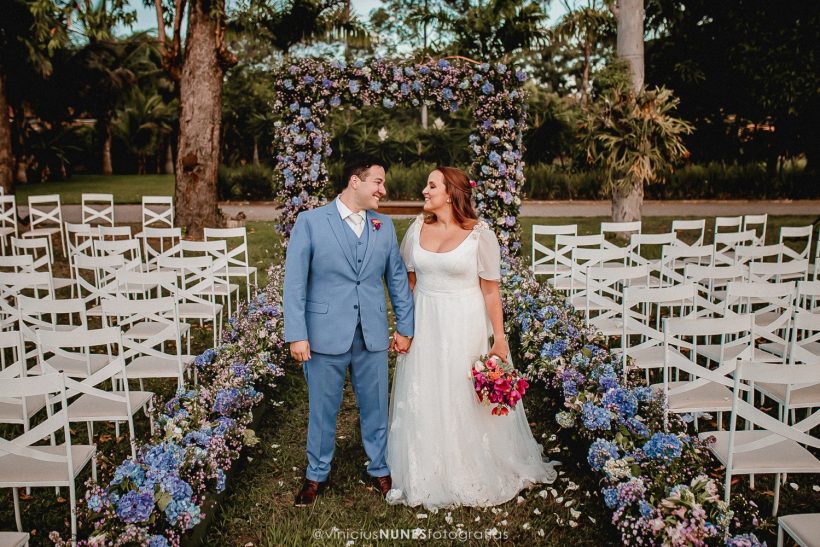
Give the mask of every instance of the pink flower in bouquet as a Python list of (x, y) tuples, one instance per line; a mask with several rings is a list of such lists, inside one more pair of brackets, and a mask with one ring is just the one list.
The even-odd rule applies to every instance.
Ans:
[(510, 365), (494, 357), (482, 358), (475, 362), (471, 370), (471, 376), (478, 399), (481, 403), (493, 406), (492, 415), (507, 415), (512, 408), (521, 400), (530, 384)]
[(515, 390), (511, 390), (508, 397), (509, 401), (511, 405), (515, 405), (522, 398), (522, 394), (519, 391)]

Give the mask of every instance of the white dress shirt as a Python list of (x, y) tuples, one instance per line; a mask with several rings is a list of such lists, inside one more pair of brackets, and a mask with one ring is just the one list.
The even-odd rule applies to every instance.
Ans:
[(364, 210), (359, 213), (353, 213), (337, 196), (336, 202), (337, 208), (342, 219), (349, 225), (356, 235), (357, 237), (361, 237), (364, 229), (365, 214)]

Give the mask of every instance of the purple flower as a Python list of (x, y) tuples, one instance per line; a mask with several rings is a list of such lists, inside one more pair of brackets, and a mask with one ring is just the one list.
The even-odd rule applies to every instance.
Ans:
[(150, 516), (154, 507), (154, 499), (152, 494), (132, 490), (127, 493), (117, 502), (116, 513), (124, 522), (129, 523), (146, 522)]
[(582, 408), (582, 420), (585, 427), (591, 430), (606, 430), (610, 429), (611, 424), (612, 414), (608, 409), (597, 406), (591, 402), (585, 402)]
[(657, 432), (643, 445), (643, 450), (648, 458), (670, 461), (681, 456), (682, 443), (679, 437), (673, 434), (666, 434), (661, 432)]
[(617, 459), (619, 456), (619, 451), (615, 444), (607, 440), (599, 438), (592, 443), (588, 452), (587, 460), (593, 470), (597, 471), (601, 470), (604, 464), (611, 459)]

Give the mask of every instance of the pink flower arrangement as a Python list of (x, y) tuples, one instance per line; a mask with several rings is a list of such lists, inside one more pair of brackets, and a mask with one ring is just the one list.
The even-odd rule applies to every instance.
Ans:
[(379, 231), (381, 229), (382, 223), (379, 219), (372, 219), (371, 222), (372, 226), (375, 231)]
[(493, 356), (482, 356), (474, 364), (471, 370), (471, 376), (478, 399), (482, 404), (493, 405), (492, 415), (507, 415), (523, 397), (530, 384), (510, 365)]

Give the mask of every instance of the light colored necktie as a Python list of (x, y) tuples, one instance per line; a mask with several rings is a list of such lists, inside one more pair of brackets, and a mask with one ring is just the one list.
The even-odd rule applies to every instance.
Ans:
[(364, 217), (359, 213), (354, 213), (350, 215), (350, 218), (353, 223), (353, 227), (354, 233), (358, 236), (356, 237), (361, 237), (363, 231)]

